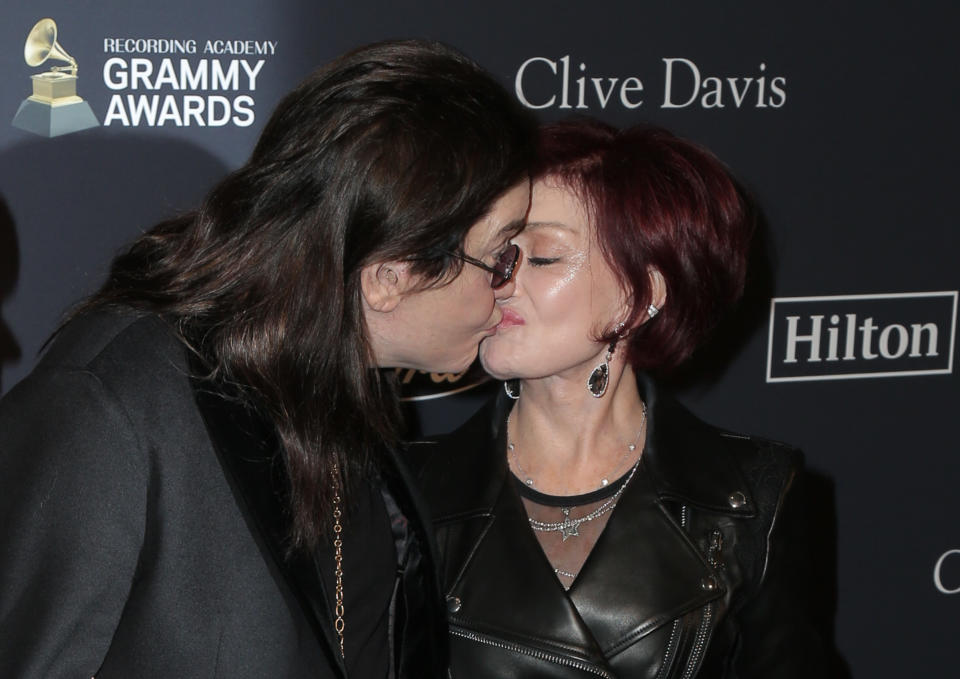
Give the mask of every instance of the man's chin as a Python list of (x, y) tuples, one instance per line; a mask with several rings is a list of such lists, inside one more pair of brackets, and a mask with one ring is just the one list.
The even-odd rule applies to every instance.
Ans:
[(477, 357), (477, 352), (473, 352), (473, 354), (459, 362), (452, 364), (448, 370), (438, 371), (445, 373), (457, 374), (466, 372), (473, 364)]

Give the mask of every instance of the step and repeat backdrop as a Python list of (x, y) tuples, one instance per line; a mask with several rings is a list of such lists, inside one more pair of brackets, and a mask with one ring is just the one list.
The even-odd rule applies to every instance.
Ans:
[[(155, 2), (62, 0), (10, 3), (0, 11), (0, 389), (5, 392), (34, 366), (40, 348), (69, 305), (98, 286), (117, 248), (164, 217), (191, 208), (217, 179), (244, 161), (277, 100), (313, 68), (355, 45), (391, 37), (428, 37), (446, 41), (478, 60), (545, 121), (585, 113), (617, 124), (658, 123), (714, 149), (758, 199), (765, 218), (747, 301), (709, 346), (672, 381), (682, 400), (701, 416), (729, 428), (789, 441), (806, 451), (814, 564), (808, 575), (822, 632), (834, 650), (834, 677), (956, 677), (956, 634), (960, 605), (960, 449), (956, 430), (960, 401), (954, 364), (958, 287), (958, 187), (958, 5), (947, 3), (783, 3), (548, 2), (414, 3), (305, 1)], [(497, 388), (476, 367), (461, 376), (401, 372), (413, 429), (428, 433), (454, 428)]]

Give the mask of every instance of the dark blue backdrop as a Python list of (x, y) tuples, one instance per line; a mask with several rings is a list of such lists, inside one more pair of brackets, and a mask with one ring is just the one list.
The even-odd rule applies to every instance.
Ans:
[[(712, 148), (760, 199), (767, 220), (765, 256), (758, 261), (749, 303), (676, 383), (684, 400), (704, 417), (729, 427), (792, 442), (805, 448), (810, 469), (811, 516), (816, 548), (815, 581), (824, 631), (835, 640), (837, 677), (953, 676), (954, 632), (960, 601), (960, 547), (958, 483), (960, 471), (953, 427), (960, 404), (953, 365), (958, 279), (956, 260), (957, 55), (954, 38), (960, 10), (948, 3), (798, 3), (786, 9), (770, 2), (708, 3), (489, 1), (465, 6), (447, 2), (393, 3), (359, 0), (346, 6), (289, 0), (221, 3), (58, 0), (5, 6), (0, 23), (0, 119), (0, 203), (0, 386), (4, 391), (31, 369), (41, 345), (68, 304), (97, 286), (115, 249), (164, 216), (192, 206), (219, 176), (243, 162), (277, 98), (316, 65), (357, 44), (389, 37), (423, 36), (445, 40), (476, 58), (548, 120), (580, 111), (618, 123), (659, 122)], [(30, 75), (46, 69), (26, 66), (21, 49), (30, 27), (45, 15), (57, 20), (60, 42), (79, 62), (78, 90), (104, 126), (53, 138), (26, 133), (8, 124), (30, 90)], [(165, 60), (225, 69), (237, 58), (258, 69), (254, 84), (237, 61), (238, 77), (226, 90), (179, 89), (155, 79)], [(462, 421), (490, 386), (412, 404), (423, 430), (447, 429)], [(797, 335), (812, 336), (813, 316), (821, 316), (823, 361), (811, 363), (811, 340), (797, 342), (796, 363), (788, 366), (783, 333), (770, 335), (771, 298), (814, 298), (803, 305), (775, 304), (782, 328), (792, 313)], [(225, 105), (253, 111), (223, 125), (175, 125), (189, 96), (205, 110)], [(937, 328), (936, 356), (884, 358), (898, 352), (900, 333), (930, 322)], [(851, 358), (827, 362), (828, 327), (846, 329), (846, 314), (856, 314)], [(472, 384), (474, 377), (410, 376), (409, 393), (433, 395)], [(165, 125), (123, 125), (121, 112), (152, 105), (154, 95)], [(142, 53), (140, 40), (196, 41), (196, 53)], [(940, 292), (934, 313), (917, 297), (832, 299), (838, 297)], [(124, 86), (121, 74), (146, 69), (155, 75)], [(809, 380), (766, 381), (770, 374), (817, 377)], [(223, 53), (225, 46), (253, 51), (249, 54)], [(836, 335), (840, 354), (848, 347), (846, 336)], [(851, 379), (825, 379), (845, 373), (863, 374)], [(268, 41), (273, 53), (255, 53)], [(877, 329), (860, 329), (869, 317)]]

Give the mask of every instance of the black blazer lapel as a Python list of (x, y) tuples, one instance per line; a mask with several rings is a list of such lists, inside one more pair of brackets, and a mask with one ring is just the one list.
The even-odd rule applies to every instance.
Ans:
[[(381, 472), (390, 496), (385, 498), (389, 507), (391, 499), (396, 503), (408, 529), (415, 537), (419, 548), (404, 560), (402, 592), (405, 610), (427, 611), (430, 615), (418, 615), (415, 620), (408, 618), (395, 624), (405, 624), (400, 662), (400, 676), (439, 676), (444, 673), (449, 663), (448, 657), (446, 616), (437, 566), (438, 553), (427, 511), (405, 462), (395, 450), (385, 450), (385, 459)], [(398, 545), (398, 555), (407, 551)]]
[(274, 565), (296, 598), (328, 657), (331, 667), (339, 668), (340, 675), (345, 677), (345, 667), (339, 652), (339, 642), (329, 613), (332, 609), (321, 578), (315, 553), (309, 554), (299, 551), (287, 556), (289, 516), (285, 500), (287, 486), (277, 440), (272, 425), (223, 388), (198, 379), (191, 379), (196, 400), (212, 443), (244, 518), (266, 561)]
[[(439, 577), (439, 569), (435, 566), (438, 562), (438, 552), (431, 526), (430, 514), (420, 494), (407, 464), (400, 454), (391, 449), (386, 451), (386, 460), (389, 467), (383, 474), (390, 490), (400, 506), (401, 511), (408, 519), (425, 550), (426, 568), (430, 575), (434, 598), (440, 603), (440, 594), (442, 590)], [(443, 607), (438, 607), (438, 612)]]

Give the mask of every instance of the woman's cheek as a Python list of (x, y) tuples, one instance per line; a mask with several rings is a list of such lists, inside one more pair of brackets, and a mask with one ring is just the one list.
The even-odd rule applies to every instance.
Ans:
[(565, 290), (576, 285), (582, 276), (587, 260), (583, 253), (577, 252), (564, 254), (556, 263), (537, 268), (535, 278), (537, 286), (540, 290), (542, 295), (553, 297), (563, 294)]
[(553, 275), (542, 281), (540, 287), (541, 291), (539, 295), (543, 302), (551, 307), (559, 306), (569, 311), (572, 305), (582, 300), (583, 295), (578, 291), (582, 270), (581, 262), (572, 262), (555, 271)]

